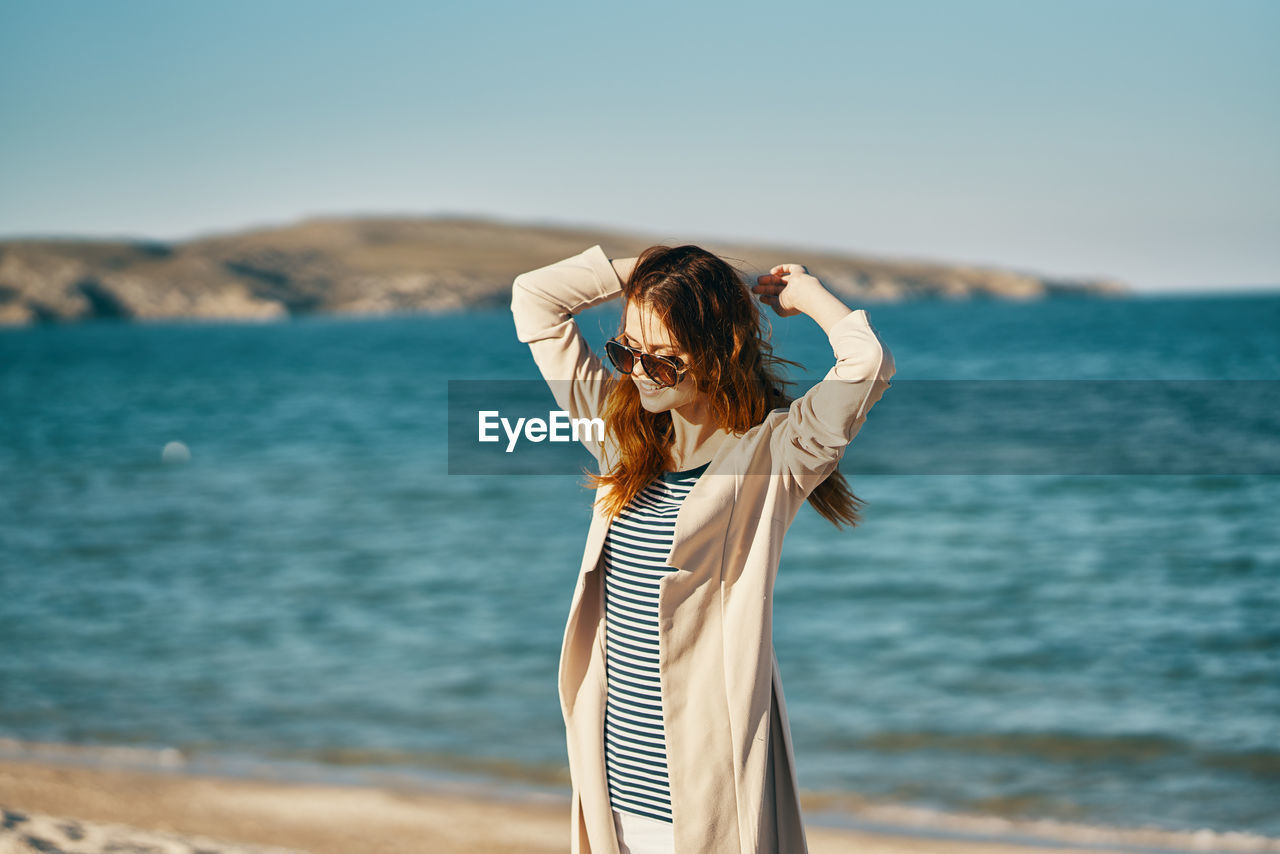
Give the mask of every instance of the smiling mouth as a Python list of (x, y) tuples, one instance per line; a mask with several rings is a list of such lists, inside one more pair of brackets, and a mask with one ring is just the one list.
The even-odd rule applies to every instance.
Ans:
[(664, 390), (664, 387), (654, 385), (644, 382), (637, 382), (636, 385), (641, 393), (652, 396), (657, 394)]

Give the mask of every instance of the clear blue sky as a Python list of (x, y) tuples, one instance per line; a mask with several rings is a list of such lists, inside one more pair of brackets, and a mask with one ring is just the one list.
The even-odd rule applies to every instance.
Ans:
[(451, 212), (638, 229), (659, 239), (759, 239), (893, 256), (980, 263), (1057, 275), (1113, 275), (1145, 290), (1280, 286), (1280, 1), (1022, 0), (731, 3), (395, 2), (85, 2), (0, 0), (0, 235), (49, 234), (173, 238), (295, 220), (313, 214)]

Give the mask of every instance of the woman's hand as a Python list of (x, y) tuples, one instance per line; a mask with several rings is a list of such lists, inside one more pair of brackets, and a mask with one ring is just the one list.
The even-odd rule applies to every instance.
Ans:
[(850, 309), (823, 286), (819, 279), (807, 272), (803, 265), (795, 264), (783, 264), (772, 268), (769, 273), (758, 277), (757, 284), (750, 289), (767, 305), (771, 306), (780, 317), (788, 317), (803, 313), (813, 318), (825, 331), (829, 331), (834, 324), (850, 313)]
[(772, 268), (768, 274), (759, 276), (757, 284), (751, 288), (753, 292), (760, 296), (761, 302), (772, 307), (779, 316), (788, 317), (806, 312), (803, 306), (805, 299), (815, 291), (826, 291), (820, 281), (805, 270), (804, 266), (797, 264), (783, 264)]
[(623, 258), (611, 259), (611, 263), (619, 279), (625, 284), (631, 275), (638, 261), (638, 256)]

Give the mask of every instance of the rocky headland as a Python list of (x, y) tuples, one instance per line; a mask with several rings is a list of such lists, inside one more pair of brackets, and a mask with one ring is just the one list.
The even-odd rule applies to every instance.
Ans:
[[(617, 256), (633, 255), (656, 242), (676, 242), (633, 233), (513, 223), (469, 218), (360, 217), (310, 219), (291, 225), (171, 242), (60, 238), (0, 240), (0, 325), (72, 322), (97, 318), (152, 320), (177, 318), (267, 320), (322, 313), (372, 315), (446, 311), (506, 304), (512, 279), (518, 274), (572, 255), (597, 242)], [(783, 246), (693, 241), (730, 259), (750, 276), (781, 262), (803, 263), (843, 298), (866, 302), (929, 298), (1035, 299), (1055, 295), (1124, 295), (1129, 288), (1110, 279), (1068, 280), (1015, 271), (820, 252)]]

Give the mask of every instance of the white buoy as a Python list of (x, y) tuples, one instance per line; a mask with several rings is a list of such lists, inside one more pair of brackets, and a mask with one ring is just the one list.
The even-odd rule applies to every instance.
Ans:
[(164, 447), (162, 453), (162, 461), (165, 463), (184, 463), (189, 461), (191, 457), (190, 451), (184, 443), (177, 441), (170, 441)]

